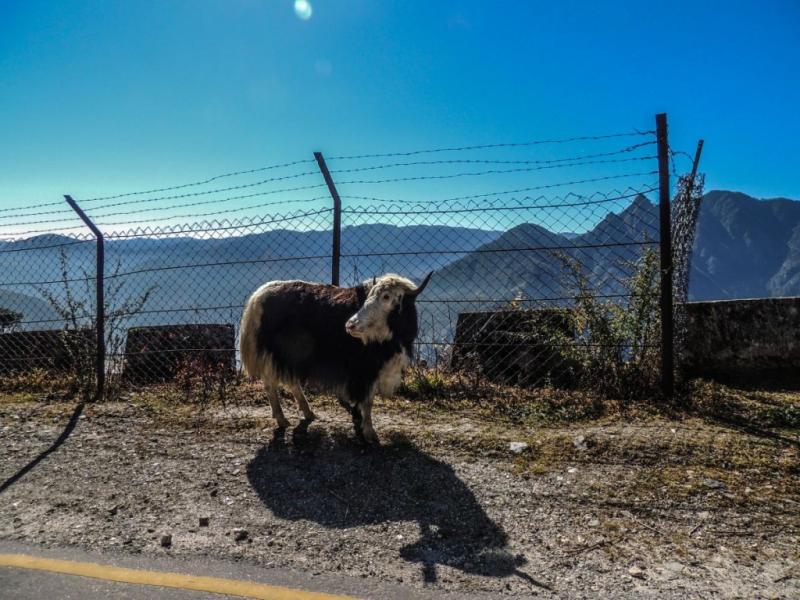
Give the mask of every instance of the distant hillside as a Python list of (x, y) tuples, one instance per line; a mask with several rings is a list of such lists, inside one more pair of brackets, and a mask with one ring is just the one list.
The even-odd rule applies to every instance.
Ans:
[[(331, 273), (331, 236), (329, 231), (274, 230), (268, 232), (212, 239), (189, 237), (110, 239), (106, 240), (106, 278), (109, 300), (117, 303), (153, 289), (146, 308), (151, 313), (133, 319), (131, 324), (209, 321), (235, 322), (248, 295), (265, 282), (278, 279), (305, 279), (311, 281), (329, 281)], [(433, 226), (400, 227), (383, 224), (367, 224), (342, 228), (341, 281), (346, 285), (390, 270), (418, 279), (500, 236), (502, 232), (459, 227)], [(0, 244), (0, 306), (24, 313), (24, 322), (56, 318), (52, 309), (42, 301), (41, 289), (46, 288), (65, 300), (61, 257), (64, 252), (71, 293), (78, 298), (93, 299), (94, 280), (84, 281), (94, 274), (95, 242), (75, 243), (74, 239), (61, 236), (49, 235)]]
[(657, 207), (649, 202), (644, 196), (639, 196), (620, 214), (610, 213), (592, 230), (583, 234), (557, 234), (535, 224), (522, 224), (440, 270), (432, 281), (431, 288), (438, 298), (509, 301), (519, 297), (534, 299), (566, 299), (574, 294), (564, 263), (564, 258), (577, 260), (589, 276), (595, 289), (602, 294), (617, 294), (622, 292), (621, 283), (629, 273), (629, 264), (638, 257), (645, 246), (634, 243), (640, 241), (652, 241), (656, 238), (658, 225)]
[[(658, 240), (658, 207), (640, 195), (622, 212), (609, 214), (591, 231), (578, 235), (556, 234), (536, 225), (522, 224), (437, 272), (438, 285), (433, 287), (444, 298), (457, 291), (476, 299), (511, 299), (520, 295), (535, 299), (568, 296), (574, 292), (564, 286), (566, 276), (557, 257), (558, 253), (577, 258), (590, 275), (594, 288), (601, 293), (617, 293), (621, 291), (621, 283), (629, 273), (628, 263), (640, 254), (641, 246), (630, 243), (639, 240)], [(800, 295), (800, 202), (786, 199), (759, 200), (737, 192), (711, 191), (704, 196), (699, 217), (690, 277), (690, 299), (725, 299)], [(512, 248), (542, 248), (521, 253)], [(585, 246), (577, 250), (571, 246)]]
[(739, 192), (713, 191), (705, 195), (701, 209), (694, 252), (690, 286), (691, 298), (696, 299), (718, 299), (800, 295), (800, 202), (784, 199), (758, 200)]
[(0, 307), (14, 311), (22, 315), (22, 321), (39, 321), (38, 326), (39, 329), (58, 328), (58, 315), (46, 301), (36, 297), (0, 289)]
[[(453, 300), (454, 304), (425, 303), (426, 318), (446, 337), (458, 312), (501, 307), (517, 297), (565, 303), (574, 293), (564, 268), (563, 258), (577, 259), (588, 274), (594, 289), (601, 294), (620, 294), (632, 262), (642, 253), (642, 241), (658, 239), (658, 207), (640, 195), (623, 211), (607, 214), (592, 230), (582, 233), (555, 233), (535, 223), (522, 223), (504, 232), (457, 227), (372, 224), (344, 227), (342, 237), (341, 281), (346, 285), (390, 270), (418, 279), (430, 270), (436, 271), (424, 300)], [(246, 297), (259, 285), (269, 280), (298, 278), (326, 282), (330, 276), (330, 231), (275, 231), (214, 239), (188, 237), (112, 239), (106, 243), (108, 291), (118, 288), (116, 301), (154, 289), (145, 314), (129, 323), (235, 322)], [(785, 199), (757, 200), (742, 193), (714, 191), (705, 195), (700, 213), (690, 284), (691, 299), (724, 299), (750, 297), (800, 295), (800, 202)], [(76, 243), (74, 239), (52, 234), (15, 242), (0, 242), (0, 306), (24, 313), (24, 321), (47, 321), (57, 316), (42, 298), (41, 287), (63, 295), (61, 253), (65, 251), (72, 294), (89, 300), (93, 299), (94, 242)]]

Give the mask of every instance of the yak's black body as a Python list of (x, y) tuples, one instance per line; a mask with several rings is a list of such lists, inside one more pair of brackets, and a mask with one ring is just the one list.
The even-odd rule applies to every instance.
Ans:
[(333, 392), (352, 416), (357, 435), (369, 443), (379, 443), (371, 418), (374, 393), (391, 394), (401, 382), (402, 371), (412, 358), (418, 323), (415, 301), (432, 276), (430, 272), (419, 285), (397, 274), (387, 274), (373, 279), (372, 283), (349, 288), (295, 281), (274, 281), (261, 286), (248, 300), (242, 317), (239, 342), (243, 368), (246, 374), (261, 378), (275, 419), (279, 427), (289, 427), (289, 422), (283, 413), (278, 392), (279, 384), (287, 386), (307, 422), (315, 418), (301, 386), (307, 384)]
[(256, 346), (259, 355), (268, 354), (277, 373), (281, 379), (308, 383), (340, 393), (340, 398), (353, 406), (366, 399), (387, 362), (403, 351), (411, 358), (418, 327), (416, 309), (413, 297), (404, 298), (403, 302), (389, 314), (388, 324), (393, 336), (388, 341), (364, 343), (345, 332), (345, 323), (363, 304), (369, 290), (363, 285), (352, 288), (343, 288), (297, 281), (283, 284), (279, 293), (265, 294), (261, 301), (261, 322), (257, 324)]

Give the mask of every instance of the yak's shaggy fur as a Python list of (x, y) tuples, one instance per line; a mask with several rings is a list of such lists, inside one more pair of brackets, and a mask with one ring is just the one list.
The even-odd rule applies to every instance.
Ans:
[(282, 383), (291, 390), (306, 418), (314, 418), (300, 386), (307, 383), (334, 393), (351, 414), (358, 434), (373, 442), (377, 440), (371, 421), (372, 396), (377, 392), (390, 395), (399, 384), (402, 371), (412, 357), (418, 324), (415, 302), (417, 288), (410, 280), (391, 274), (351, 288), (344, 288), (301, 281), (276, 281), (265, 284), (253, 294), (246, 305), (241, 324), (240, 347), (244, 369), (248, 375), (262, 378), (279, 427), (288, 425), (277, 398), (277, 384)]

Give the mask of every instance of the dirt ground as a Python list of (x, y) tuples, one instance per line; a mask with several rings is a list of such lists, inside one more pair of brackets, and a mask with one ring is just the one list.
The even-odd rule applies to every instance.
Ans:
[(87, 406), (79, 413), (68, 403), (13, 397), (0, 399), (0, 538), (50, 546), (230, 559), (318, 574), (341, 573), (421, 588), (527, 597), (800, 598), (800, 438), (797, 431), (748, 431), (696, 417), (677, 418), (654, 414), (561, 423), (487, 416), (491, 411), (406, 400), (378, 400), (374, 422), (383, 442), (381, 448), (366, 448), (355, 442), (348, 417), (329, 399), (312, 402), (319, 418), (283, 431), (275, 430), (266, 408), (257, 404), (222, 407), (157, 403), (132, 393), (119, 402)]

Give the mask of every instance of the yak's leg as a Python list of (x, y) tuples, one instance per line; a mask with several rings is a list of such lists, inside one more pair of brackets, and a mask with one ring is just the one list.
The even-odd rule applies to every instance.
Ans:
[(302, 388), (299, 384), (291, 384), (289, 388), (297, 403), (298, 407), (303, 414), (306, 421), (313, 421), (316, 417), (308, 403)]
[(359, 404), (356, 410), (360, 409), (363, 421), (362, 426), (362, 430), (363, 436), (366, 442), (377, 445), (379, 441), (373, 426), (371, 416), (371, 412), (373, 401), (372, 395), (370, 395)]
[(351, 403), (348, 395), (344, 393), (340, 393), (337, 397), (339, 402), (351, 415), (356, 436), (360, 439), (363, 439), (362, 422), (362, 416), (357, 404)]
[(278, 394), (277, 386), (271, 381), (265, 381), (264, 382), (266, 393), (271, 407), (273, 419), (274, 417), (279, 428), (285, 428), (289, 426), (289, 422), (285, 417), (282, 410)]

